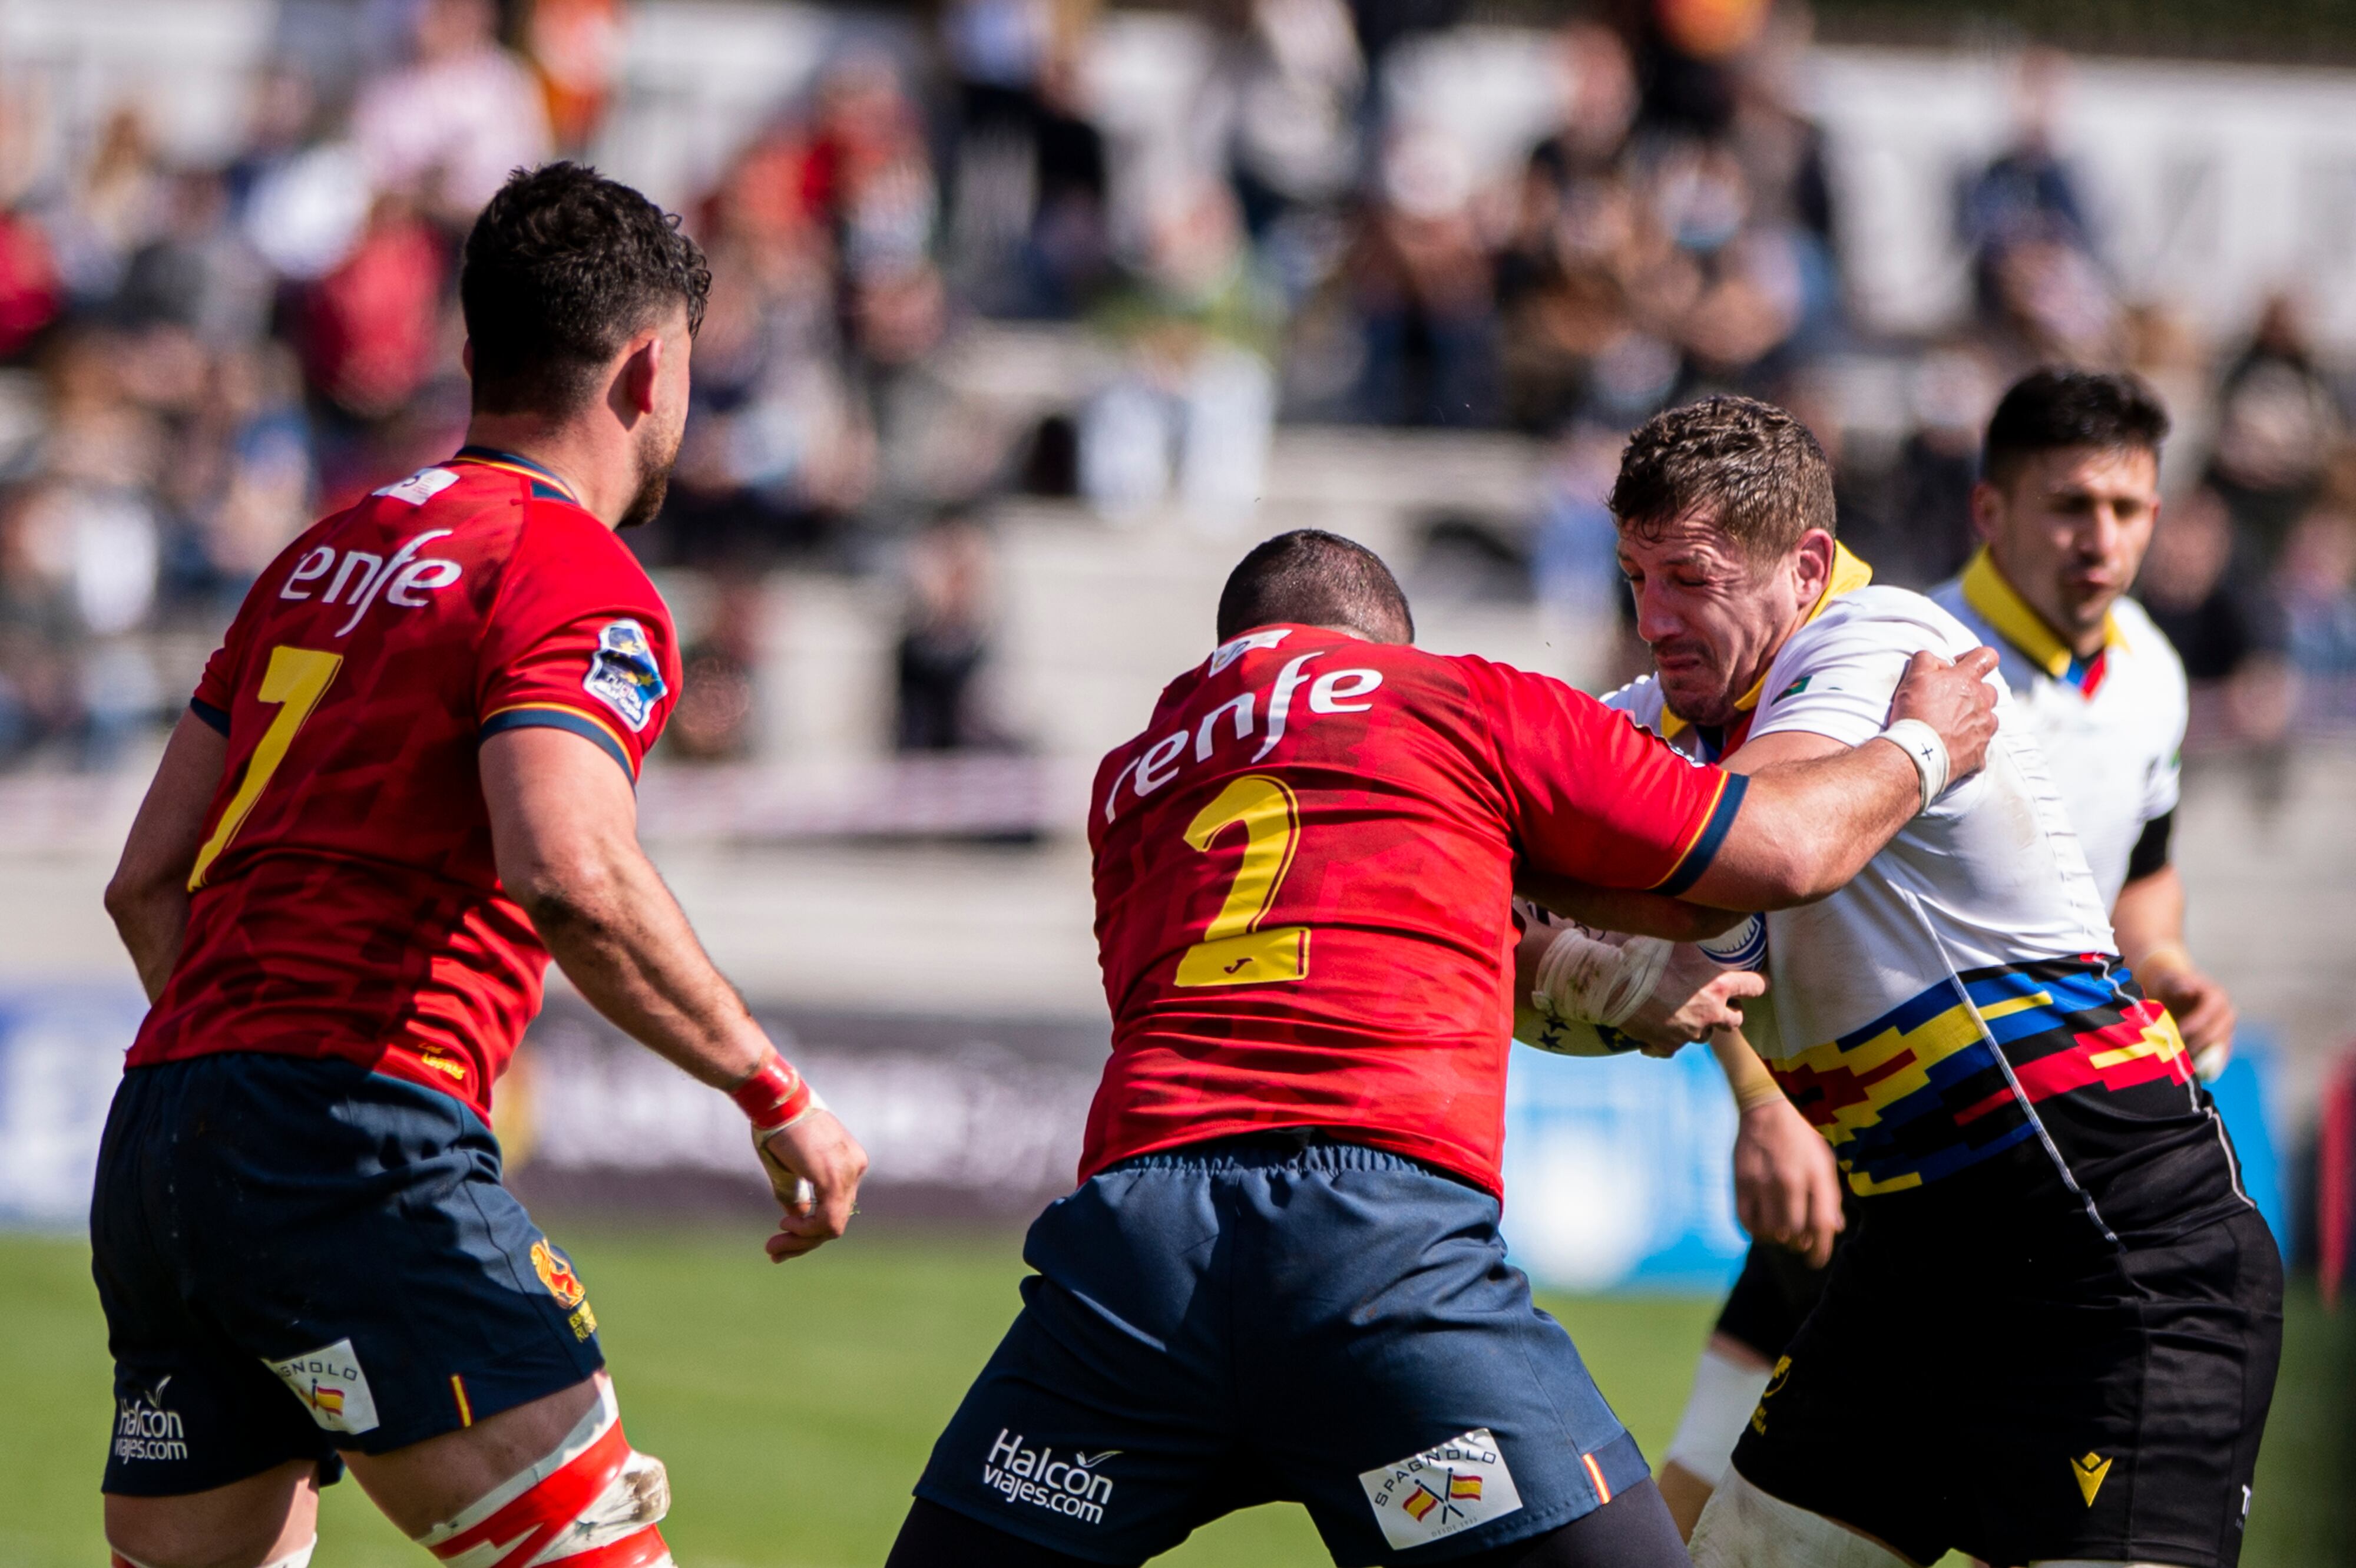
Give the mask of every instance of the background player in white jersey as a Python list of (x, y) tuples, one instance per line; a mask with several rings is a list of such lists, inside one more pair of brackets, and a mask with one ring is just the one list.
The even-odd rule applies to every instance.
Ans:
[[(1768, 1003), (1745, 1013), (1787, 1096), (1833, 1143), (1858, 1214), (1818, 1306), (1777, 1367), (1693, 1540), (1697, 1565), (1928, 1562), (1954, 1548), (1997, 1563), (2158, 1563), (2222, 1568), (2237, 1560), (2249, 1483), (2279, 1351), (2281, 1267), (2270, 1236), (2240, 1188), (2230, 1145), (2164, 1008), (2142, 996), (2115, 956), (2099, 890), (2028, 727), (2008, 696), (1986, 768), (1949, 788), (1840, 894), (1765, 918)], [(1612, 699), (1687, 751), (1743, 771), (1851, 744), (1913, 652), (1967, 650), (1973, 634), (1922, 595), (1869, 586), (1869, 571), (1835, 544), (1828, 466), (1796, 420), (1749, 399), (1717, 399), (1657, 416), (1631, 441), (1612, 499), (1640, 621), (1659, 672)]]
[(2136, 579), (2159, 513), (2158, 458), (2169, 419), (2154, 395), (2132, 376), (2045, 370), (2017, 382), (1992, 415), (1972, 510), (1983, 546), (1959, 577), (1933, 590), (1931, 596), (2000, 652), (2002, 674), (2043, 747), (2098, 886), (2110, 900), (2116, 941), (2147, 993), (2169, 1006), (2193, 1052), (2222, 1066), (2235, 1015), (2225, 991), (2194, 966), (2183, 945), (2184, 890), (2169, 855), (2187, 711), (2185, 674), (2173, 647), (2126, 590)]
[[(2234, 1013), (2225, 991), (2194, 966), (2183, 946), (2184, 890), (2168, 854), (2187, 712), (2184, 673), (2172, 647), (2125, 590), (2136, 577), (2159, 510), (2158, 458), (2169, 419), (2152, 392), (2130, 376), (2043, 369), (2018, 381), (1999, 403), (1987, 430), (1982, 477), (1972, 500), (1983, 547), (1962, 574), (1929, 595), (2000, 654), (2003, 680), (2039, 745), (2111, 916), (2117, 948), (2147, 994), (2169, 1008), (2204, 1079), (2212, 1081), (2230, 1050)], [(1665, 1498), (1687, 1531), (1726, 1469), (1738, 1437), (1772, 1369), (1821, 1292), (1825, 1257), (1764, 1241), (1755, 1244), (1703, 1355), (1684, 1419), (1659, 1478)], [(1761, 1125), (1775, 1125), (1771, 1112), (1745, 1119), (1747, 1138)], [(1828, 1253), (1828, 1234), (1802, 1238)], [(1784, 1151), (1784, 1169), (1802, 1166), (1795, 1151)]]

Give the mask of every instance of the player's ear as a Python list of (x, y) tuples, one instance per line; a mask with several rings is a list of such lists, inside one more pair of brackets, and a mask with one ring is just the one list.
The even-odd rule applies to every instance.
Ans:
[(659, 404), (658, 390), (665, 352), (660, 334), (646, 330), (635, 336), (624, 350), (613, 392), (614, 409), (626, 426), (635, 424), (637, 419), (652, 413)]
[(462, 343), (461, 357), (462, 370), (471, 381), (474, 374), (474, 356), (472, 348), (471, 336)]
[(1812, 605), (1821, 596), (1830, 580), (1836, 548), (1833, 535), (1824, 529), (1809, 529), (1802, 536), (1795, 549), (1793, 563), (1795, 585), (1803, 607)]
[(2004, 503), (2002, 492), (1990, 481), (1982, 478), (1973, 485), (1969, 499), (1971, 516), (1975, 533), (1982, 542), (1994, 542), (2001, 521)]

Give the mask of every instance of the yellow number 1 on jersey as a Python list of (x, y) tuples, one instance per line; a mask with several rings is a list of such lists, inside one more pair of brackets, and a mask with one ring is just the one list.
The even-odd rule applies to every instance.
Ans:
[(1173, 983), (1180, 987), (1241, 985), (1302, 979), (1308, 972), (1310, 929), (1302, 926), (1259, 929), (1291, 864), (1300, 831), (1298, 803), (1291, 790), (1278, 779), (1255, 775), (1237, 779), (1196, 815), (1183, 835), (1190, 847), (1205, 854), (1226, 829), (1240, 824), (1247, 833), (1242, 860), (1219, 912), (1203, 937), (1181, 956)]
[(280, 646), (273, 648), (257, 692), (259, 701), (281, 707), (250, 757), (243, 779), (212, 833), (198, 854), (187, 885), (191, 893), (202, 886), (209, 867), (235, 836), (284, 757), (297, 732), (311, 714), (344, 660), (338, 654)]

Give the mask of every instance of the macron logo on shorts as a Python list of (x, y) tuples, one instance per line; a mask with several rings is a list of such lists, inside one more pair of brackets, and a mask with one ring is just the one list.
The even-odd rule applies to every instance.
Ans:
[(358, 1434), (371, 1431), (380, 1424), (370, 1389), (349, 1337), (321, 1348), (283, 1359), (264, 1359), (264, 1364), (300, 1398), (318, 1426), (331, 1432)]
[(1112, 1501), (1115, 1483), (1097, 1468), (1119, 1453), (1118, 1449), (1061, 1456), (1051, 1447), (1026, 1447), (1024, 1437), (1002, 1428), (982, 1466), (982, 1485), (1001, 1493), (1010, 1502), (1022, 1502), (1090, 1524), (1102, 1523), (1105, 1507)]
[(1413, 1548), (1448, 1537), (1518, 1510), (1524, 1506), (1508, 1466), (1490, 1429), (1474, 1429), (1419, 1454), (1360, 1473), (1359, 1479), (1388, 1545), (1397, 1551)]

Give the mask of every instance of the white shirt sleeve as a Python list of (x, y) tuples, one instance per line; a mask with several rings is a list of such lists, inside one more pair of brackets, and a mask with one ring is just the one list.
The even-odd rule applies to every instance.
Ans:
[(1793, 731), (1817, 734), (1852, 746), (1869, 741), (1886, 726), (1891, 698), (1913, 652), (1927, 649), (1951, 657), (1936, 628), (1910, 619), (1859, 618), (1827, 626), (1822, 619), (1797, 631), (1772, 668), (1750, 737)]

